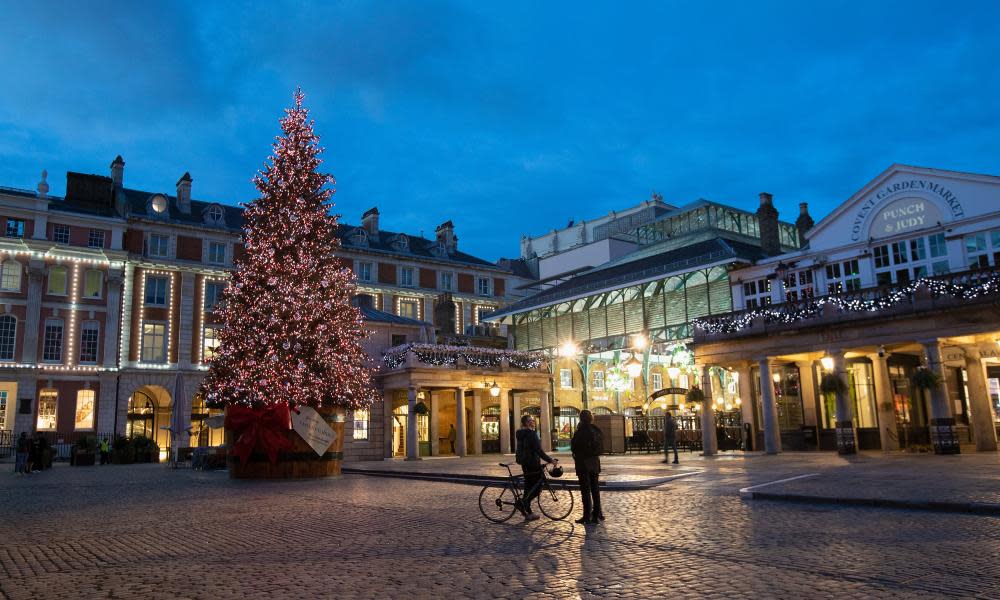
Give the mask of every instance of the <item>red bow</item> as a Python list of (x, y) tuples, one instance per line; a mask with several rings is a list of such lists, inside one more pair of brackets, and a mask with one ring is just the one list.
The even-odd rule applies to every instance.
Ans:
[(239, 437), (231, 450), (232, 454), (238, 457), (241, 465), (245, 466), (251, 453), (258, 445), (262, 447), (272, 464), (277, 462), (279, 450), (292, 450), (292, 445), (285, 434), (290, 428), (289, 407), (285, 402), (257, 409), (236, 405), (229, 406), (225, 418), (224, 428), (235, 431)]

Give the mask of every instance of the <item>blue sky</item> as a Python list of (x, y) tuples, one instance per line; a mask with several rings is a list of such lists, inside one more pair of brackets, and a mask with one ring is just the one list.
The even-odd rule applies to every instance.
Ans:
[(55, 195), (64, 193), (66, 170), (105, 173), (114, 155), (124, 155), (128, 187), (171, 192), (183, 171), (192, 172), (194, 198), (234, 203), (253, 198), (251, 178), (267, 156), (282, 111), (297, 84), (303, 87), (324, 143), (328, 170), (337, 177), (337, 211), (353, 224), (369, 206), (380, 207), (383, 228), (432, 235), (435, 225), (452, 218), (463, 249), (491, 260), (518, 254), (520, 234), (536, 234), (638, 202), (657, 189), (669, 203), (682, 204), (702, 197), (755, 210), (758, 191), (771, 191), (783, 218), (794, 219), (799, 201), (808, 201), (816, 221), (893, 162), (1000, 175), (1000, 2), (830, 2), (638, 3), (267, 2), (253, 8), (226, 2), (1, 2), (0, 49), (6, 84), (0, 92), (0, 185), (33, 189), (44, 167)]

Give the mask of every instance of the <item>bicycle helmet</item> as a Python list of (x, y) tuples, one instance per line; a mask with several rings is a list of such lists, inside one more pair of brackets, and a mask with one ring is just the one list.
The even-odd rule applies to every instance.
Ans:
[(558, 478), (562, 476), (564, 471), (562, 467), (557, 465), (550, 470), (550, 477)]

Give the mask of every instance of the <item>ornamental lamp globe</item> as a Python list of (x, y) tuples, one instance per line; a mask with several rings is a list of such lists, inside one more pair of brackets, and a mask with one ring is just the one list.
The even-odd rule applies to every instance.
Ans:
[(490, 393), (491, 396), (495, 398), (499, 396), (500, 394), (500, 388), (496, 382), (494, 381), (492, 385), (491, 385), (489, 389)]
[(628, 374), (632, 379), (639, 377), (642, 371), (642, 363), (634, 355), (625, 363), (625, 367)]
[(667, 370), (668, 376), (675, 381), (680, 374), (680, 368), (674, 366), (670, 366)]
[(648, 340), (645, 335), (641, 334), (636, 334), (633, 338), (633, 348), (638, 351), (644, 351), (648, 344)]
[(828, 371), (832, 371), (834, 366), (833, 362), (833, 358), (829, 356), (823, 356), (820, 360), (823, 370)]

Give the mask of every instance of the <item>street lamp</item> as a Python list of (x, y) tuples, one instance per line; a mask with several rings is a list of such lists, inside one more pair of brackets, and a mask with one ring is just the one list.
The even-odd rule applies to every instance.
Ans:
[(501, 390), (495, 380), (489, 388), (490, 395), (495, 398), (499, 396)]
[(832, 357), (828, 356), (823, 356), (820, 360), (823, 370), (828, 371), (832, 371), (834, 366), (834, 362)]

